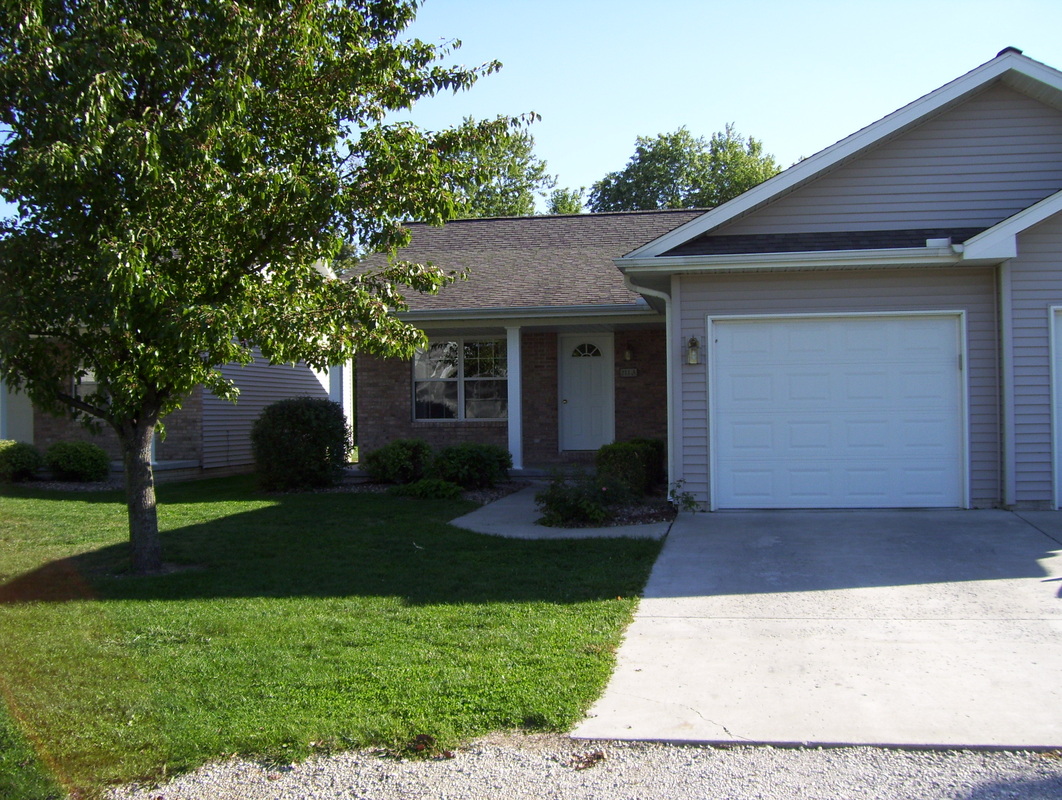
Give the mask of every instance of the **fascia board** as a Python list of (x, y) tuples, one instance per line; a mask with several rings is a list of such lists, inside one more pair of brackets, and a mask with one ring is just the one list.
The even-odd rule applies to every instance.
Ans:
[(627, 316), (635, 317), (646, 316), (656, 316), (657, 312), (647, 305), (644, 300), (640, 299), (637, 304), (587, 305), (544, 307), (510, 307), (463, 309), (427, 310), (400, 312), (397, 316), (402, 319), (416, 324), (422, 321), (435, 322), (519, 319), (569, 319), (573, 318), (594, 319), (604, 317)]
[(951, 246), (938, 247), (781, 253), (662, 257), (633, 259), (628, 257), (615, 259), (614, 263), (625, 274), (770, 270), (785, 269), (813, 269), (890, 268), (909, 266), (950, 266), (961, 262), (963, 256), (955, 252)]
[(1062, 91), (1062, 73), (1015, 52), (1006, 52), (988, 62), (834, 144), (720, 206), (629, 253), (625, 258), (634, 259), (657, 256), (691, 239), (747, 212), (794, 187), (806, 182), (873, 145), (912, 125), (1011, 71), (1017, 72)]
[(1014, 258), (1018, 254), (1017, 237), (1020, 233), (1062, 211), (1062, 190), (1017, 213), (968, 240), (964, 244), (963, 250), (964, 258), (969, 259), (988, 258), (1003, 259)]

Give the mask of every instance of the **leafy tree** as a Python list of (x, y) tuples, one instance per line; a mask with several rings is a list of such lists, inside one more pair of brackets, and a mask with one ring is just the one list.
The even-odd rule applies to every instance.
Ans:
[(656, 138), (637, 137), (635, 153), (623, 170), (611, 173), (591, 186), (588, 204), (594, 212), (662, 209), (667, 208), (711, 208), (729, 200), (778, 173), (780, 169), (772, 155), (764, 153), (760, 140), (738, 134), (732, 125), (727, 125), (724, 131), (713, 134), (709, 140), (694, 136), (683, 126), (673, 133), (659, 134)]
[(579, 214), (583, 212), (583, 188), (575, 189), (558, 188), (551, 193), (547, 206), (547, 213), (551, 215), (566, 215)]
[(482, 180), (470, 184), (458, 201), (457, 215), (463, 218), (525, 216), (534, 214), (536, 196), (543, 196), (555, 186), (555, 178), (547, 173), (547, 163), (534, 156), (534, 137), (525, 129), (515, 129), (468, 150), (462, 157), (466, 165), (479, 171)]
[[(158, 423), (200, 383), (221, 397), (234, 399), (238, 391), (219, 374), (223, 363), (251, 361), (254, 346), (274, 363), (303, 361), (317, 369), (349, 359), (357, 349), (382, 354), (411, 354), (423, 335), (389, 312), (404, 307), (402, 291), (435, 291), (450, 278), (434, 266), (395, 262), (383, 269), (336, 281), (326, 268), (346, 240), (391, 253), (409, 240), (401, 219), (441, 223), (458, 209), (462, 190), (484, 177), (460, 156), (505, 138), (516, 120), (496, 119), (429, 134), (407, 124), (384, 124), (387, 113), (444, 90), (460, 91), (499, 66), (494, 62), (475, 69), (441, 66), (450, 48), (397, 38), (415, 17), (416, 0), (36, 0), (0, 4), (0, 124), (8, 133), (0, 143), (0, 194), (19, 205), (19, 216), (0, 226), (0, 376), (51, 411), (69, 410), (89, 423), (113, 427), (123, 449), (134, 570), (147, 573), (162, 565), (149, 448)], [(91, 372), (98, 388), (74, 391)]]

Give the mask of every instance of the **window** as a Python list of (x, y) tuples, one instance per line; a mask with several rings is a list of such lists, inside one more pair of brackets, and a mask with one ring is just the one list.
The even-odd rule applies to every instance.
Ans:
[(507, 379), (506, 342), (501, 339), (460, 339), (453, 341), (431, 342), (427, 350), (417, 351), (413, 364), (414, 420), (506, 419), (507, 415)]

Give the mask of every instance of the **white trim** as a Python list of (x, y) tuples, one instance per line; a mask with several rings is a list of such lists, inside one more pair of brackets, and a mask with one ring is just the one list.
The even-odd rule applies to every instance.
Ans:
[(936, 247), (902, 248), (775, 253), (755, 253), (720, 255), (696, 255), (630, 259), (625, 257), (614, 259), (614, 263), (623, 273), (684, 272), (743, 271), (771, 269), (854, 269), (907, 267), (911, 266), (944, 267), (960, 264), (964, 257), (949, 245)]
[(1016, 503), (1016, 467), (1017, 461), (1015, 429), (1016, 423), (1014, 401), (1015, 396), (1013, 302), (1010, 263), (1006, 261), (1000, 264), (998, 272), (1000, 372), (1000, 423), (1001, 427), (1000, 482), (1002, 506), (1007, 509)]
[(858, 131), (722, 205), (669, 232), (629, 254), (632, 259), (658, 256), (678, 245), (751, 211), (782, 194), (810, 181), (843, 162), (853, 158), (874, 144), (894, 136), (1009, 73), (1020, 75), (1062, 92), (1062, 73), (1013, 51), (1005, 51), (994, 58), (969, 72)]
[(1056, 337), (1062, 332), (1062, 322), (1058, 319), (1062, 311), (1062, 306), (1055, 305), (1048, 308), (1049, 316), (1049, 365), (1050, 385), (1052, 461), (1052, 482), (1053, 488), (1052, 507), (1058, 509), (1062, 504), (1062, 432), (1062, 408), (1059, 403), (1062, 399), (1062, 386), (1059, 385), (1062, 380), (1062, 375), (1057, 368), (1057, 360), (1062, 354), (1058, 349)]
[(963, 259), (991, 258), (1000, 259), (1015, 258), (1018, 254), (1016, 235), (1062, 211), (1062, 191), (1059, 191), (987, 229), (968, 240), (963, 247)]
[(637, 302), (623, 304), (540, 307), (500, 307), (465, 309), (422, 310), (401, 312), (397, 314), (399, 318), (419, 325), (422, 321), (463, 321), (481, 320), (562, 319), (568, 320), (583, 317), (593, 320), (607, 316), (625, 317), (658, 316), (657, 312), (650, 307), (643, 298), (638, 297)]
[(8, 440), (8, 417), (9, 409), (8, 392), (7, 387), (3, 380), (0, 380), (0, 440)]
[(765, 321), (791, 319), (803, 319), (888, 317), (903, 318), (924, 316), (953, 317), (957, 320), (959, 339), (957, 343), (961, 365), (958, 371), (960, 407), (960, 432), (959, 455), (961, 462), (961, 507), (970, 508), (970, 452), (968, 359), (966, 329), (966, 312), (962, 310), (927, 310), (923, 311), (901, 311), (798, 313), (766, 314), (706, 315), (705, 322), (706, 349), (708, 365), (708, 379), (706, 383), (708, 418), (707, 422), (708, 448), (708, 478), (709, 510), (718, 511), (717, 462), (718, 451), (717, 418), (713, 400), (714, 388), (717, 384), (713, 323), (726, 322), (748, 320)]
[(523, 470), (522, 421), (522, 368), (521, 329), (517, 326), (506, 327), (506, 340), (507, 348), (506, 359), (508, 384), (507, 395), (508, 446), (512, 459), (513, 470)]
[(565, 333), (557, 335), (558, 381), (557, 405), (558, 411), (558, 452), (566, 452), (566, 432), (564, 428), (564, 406), (565, 369), (568, 362), (567, 354), (573, 345), (585, 341), (591, 341), (602, 344), (602, 357), (607, 365), (606, 374), (606, 408), (604, 426), (606, 444), (615, 441), (615, 373), (614, 332)]

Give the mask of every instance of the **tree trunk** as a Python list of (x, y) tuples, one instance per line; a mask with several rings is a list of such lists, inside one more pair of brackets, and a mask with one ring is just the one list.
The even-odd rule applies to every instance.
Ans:
[(155, 423), (137, 422), (126, 427), (120, 434), (125, 472), (125, 482), (130, 536), (132, 568), (136, 574), (148, 574), (160, 572), (162, 565), (161, 544), (158, 527), (155, 492), (151, 459), (151, 445), (155, 428)]

